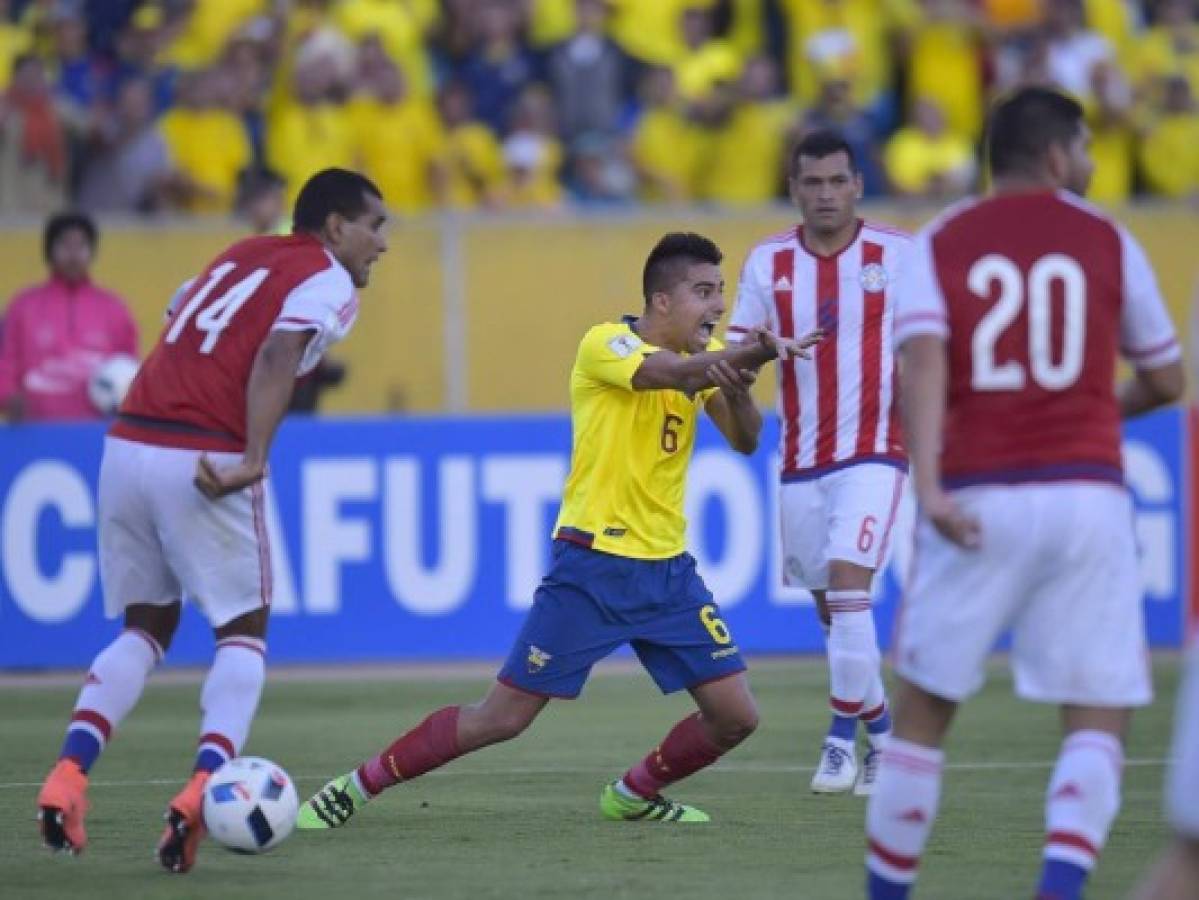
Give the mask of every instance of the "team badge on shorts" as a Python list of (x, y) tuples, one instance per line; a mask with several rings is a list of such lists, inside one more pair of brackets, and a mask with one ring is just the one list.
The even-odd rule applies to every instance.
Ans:
[(542, 671), (549, 661), (553, 658), (551, 654), (547, 653), (539, 648), (535, 645), (530, 645), (527, 660), (527, 669), (530, 674), (536, 674)]
[(879, 292), (885, 289), (889, 281), (889, 277), (884, 267), (878, 263), (870, 263), (862, 267), (859, 280), (863, 290), (870, 293)]

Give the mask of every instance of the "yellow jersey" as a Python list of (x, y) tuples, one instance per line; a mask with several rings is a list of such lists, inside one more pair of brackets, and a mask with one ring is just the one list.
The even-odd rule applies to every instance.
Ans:
[(193, 109), (178, 107), (167, 112), (160, 121), (159, 128), (176, 166), (207, 192), (190, 200), (187, 208), (193, 212), (228, 212), (233, 208), (238, 173), (252, 161), (252, 148), (244, 126), (237, 116), (223, 109)]
[[(620, 323), (606, 323), (592, 327), (581, 340), (570, 380), (573, 442), (572, 459), (554, 536), (604, 552), (639, 559), (665, 559), (684, 552), (686, 520), (683, 512), (687, 471), (692, 453), (699, 411), (716, 389), (703, 390), (692, 397), (675, 390), (634, 391), (631, 379), (646, 357), (660, 349), (645, 342), (632, 328), (632, 317)], [(708, 350), (722, 349), (720, 342), (712, 340)]]
[(365, 174), (378, 184), (389, 209), (405, 215), (416, 215), (432, 209), (437, 203), (433, 183), (433, 168), (445, 158), (445, 136), (438, 113), (429, 101), (413, 97), (392, 104), (367, 97), (359, 97), (346, 104), (345, 110), (359, 162)]

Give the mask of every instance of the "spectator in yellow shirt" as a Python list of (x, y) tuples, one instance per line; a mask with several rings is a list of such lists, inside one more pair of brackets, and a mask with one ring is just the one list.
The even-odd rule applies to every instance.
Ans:
[(217, 60), (236, 31), (254, 16), (266, 12), (266, 0), (193, 0), (191, 8), (175, 38), (165, 52), (165, 61), (184, 69), (194, 69), (210, 66)]
[(401, 70), (387, 58), (367, 77), (364, 93), (347, 104), (347, 114), (353, 132), (357, 158), (364, 173), (378, 185), (391, 209), (405, 215), (418, 215), (444, 203), (446, 183), (445, 136), (435, 108), (427, 101), (409, 94)]
[(251, 160), (250, 140), (242, 123), (229, 109), (229, 81), (220, 70), (210, 69), (185, 74), (178, 79), (175, 105), (161, 119), (160, 130), (167, 144), (174, 166), (191, 184), (191, 193), (184, 205), (189, 211), (200, 213), (225, 213), (232, 210), (238, 174)]
[(677, 96), (673, 72), (664, 66), (647, 69), (641, 80), (640, 93), (644, 108), (634, 128), (631, 144), (632, 161), (640, 183), (642, 199), (648, 202), (684, 203), (693, 197), (698, 164), (703, 145), (702, 136), (687, 116)]
[(484, 208), (496, 209), (502, 206), (505, 172), (503, 156), (498, 140), (488, 127), (473, 117), (472, 98), (465, 83), (450, 80), (441, 90), (438, 105), (446, 135), (447, 201), (451, 208), (461, 210)]
[(510, 132), (502, 147), (508, 178), (505, 192), (507, 204), (513, 208), (551, 210), (562, 206), (563, 192), (559, 178), (563, 162), (563, 148), (556, 136), (552, 100), (547, 90), (539, 85), (532, 85), (524, 89), (514, 107)]
[(1126, 202), (1131, 195), (1134, 166), (1134, 134), (1132, 120), (1132, 99), (1126, 83), (1114, 67), (1096, 66), (1092, 73), (1092, 102), (1086, 108), (1088, 122), (1092, 133), (1091, 152), (1094, 168), (1087, 195), (1094, 202), (1109, 205), (1117, 205)]
[(528, 10), (527, 35), (531, 45), (539, 49), (546, 49), (567, 39), (576, 31), (577, 21), (576, 0), (527, 0)]
[(1146, 134), (1142, 143), (1140, 156), (1141, 170), (1146, 183), (1153, 192), (1171, 198), (1199, 197), (1199, 129), (1199, 114), (1189, 82), (1180, 75), (1166, 81), (1163, 113)]
[(333, 23), (349, 38), (357, 44), (369, 36), (377, 36), (392, 61), (399, 66), (411, 97), (428, 98), (432, 91), (432, 80), (426, 39), (439, 14), (439, 3), (435, 0), (343, 0), (334, 9)]
[(689, 4), (679, 18), (684, 48), (674, 65), (675, 78), (680, 96), (687, 102), (704, 102), (719, 85), (733, 83), (740, 74), (741, 60), (732, 44), (715, 36), (712, 10), (700, 4)]
[(789, 101), (778, 96), (779, 78), (775, 63), (769, 57), (759, 56), (748, 60), (741, 78), (732, 93), (733, 104), (724, 122), (716, 130), (699, 182), (700, 198), (728, 206), (748, 206), (765, 204), (781, 196), (785, 180), (783, 159), (786, 130), (797, 112)]
[(894, 100), (890, 88), (896, 46), (918, 21), (918, 11), (914, 0), (777, 0), (787, 21), (788, 64), (791, 92), (807, 107), (815, 101), (819, 85), (818, 70), (848, 60), (852, 72), (855, 103), (882, 121), (894, 118)]
[(312, 174), (329, 167), (352, 168), (354, 157), (353, 135), (343, 107), (337, 100), (340, 89), (335, 63), (326, 56), (317, 55), (297, 62), (293, 82), (294, 94), (274, 110), (267, 125), (266, 152), (268, 165), (285, 178), (288, 184), (289, 205), (293, 202), (301, 186)]
[(0, 0), (0, 92), (8, 87), (11, 77), (13, 66), (17, 58), (31, 48), (33, 39), (30, 30), (25, 26), (11, 22), (11, 0)]
[(972, 183), (976, 168), (972, 145), (966, 138), (948, 131), (943, 113), (935, 103), (922, 99), (915, 106), (912, 124), (901, 129), (889, 140), (884, 152), (884, 162), (893, 187), (904, 196), (935, 200), (958, 196), (966, 192)]
[(648, 64), (665, 66), (673, 64), (684, 52), (680, 21), (683, 11), (698, 0), (610, 0), (612, 14), (611, 35), (633, 57)]
[(913, 33), (908, 57), (906, 85), (908, 105), (923, 97), (936, 102), (945, 114), (950, 130), (975, 139), (981, 132), (985, 103), (984, 96), (981, 30), (976, 8), (956, 0), (922, 0), (924, 20)]
[(1199, 22), (1194, 3), (1189, 0), (1159, 0), (1155, 8), (1155, 22), (1138, 41), (1134, 54), (1137, 85), (1142, 94), (1155, 105), (1160, 106), (1163, 101), (1162, 95), (1166, 79), (1182, 75), (1189, 83), (1191, 96), (1199, 96)]
[(1085, 19), (1088, 27), (1102, 34), (1110, 43), (1115, 50), (1118, 61), (1124, 66), (1130, 63), (1134, 44), (1137, 14), (1132, 5), (1124, 0), (1084, 0)]

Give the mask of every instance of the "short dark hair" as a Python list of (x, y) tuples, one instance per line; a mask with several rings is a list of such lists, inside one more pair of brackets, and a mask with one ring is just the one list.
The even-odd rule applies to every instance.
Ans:
[(99, 237), (97, 228), (92, 218), (86, 214), (79, 212), (66, 212), (53, 215), (46, 223), (43, 232), (43, 252), (44, 258), (48, 264), (51, 260), (52, 249), (62, 235), (71, 230), (78, 230), (83, 232), (91, 248), (94, 252), (98, 244)]
[(822, 159), (840, 152), (846, 153), (851, 169), (855, 173), (859, 171), (855, 154), (849, 143), (841, 133), (830, 129), (819, 129), (807, 133), (796, 145), (792, 151), (788, 173), (792, 176), (798, 175), (801, 156), (816, 159)]
[(1055, 90), (1043, 87), (1025, 87), (998, 102), (991, 112), (987, 136), (987, 152), (993, 176), (1000, 176), (1014, 172), (1026, 172), (1038, 168), (1051, 145), (1066, 145), (1079, 134), (1084, 115), (1082, 107), (1078, 102)]
[(293, 213), (293, 231), (320, 232), (329, 214), (336, 213), (353, 220), (367, 209), (366, 194), (383, 200), (379, 189), (371, 180), (357, 172), (339, 168), (327, 168), (311, 176), (301, 189), (295, 203)]
[(724, 255), (714, 242), (707, 237), (691, 232), (674, 232), (663, 235), (648, 256), (643, 271), (643, 297), (648, 304), (654, 293), (666, 291), (685, 278), (687, 267), (699, 263), (721, 264)]

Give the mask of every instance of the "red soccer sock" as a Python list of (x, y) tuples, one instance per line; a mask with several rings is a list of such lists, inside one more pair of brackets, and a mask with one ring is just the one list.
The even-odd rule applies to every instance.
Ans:
[(667, 785), (687, 777), (715, 762), (725, 752), (709, 738), (702, 725), (700, 714), (696, 713), (681, 720), (668, 734), (662, 743), (623, 776), (624, 785), (645, 798), (653, 798)]
[(357, 770), (358, 779), (363, 788), (372, 796), (400, 782), (414, 779), (453, 760), (463, 754), (458, 745), (457, 730), (460, 707), (452, 706), (434, 712), (413, 729), (396, 740), (379, 755), (363, 763)]

